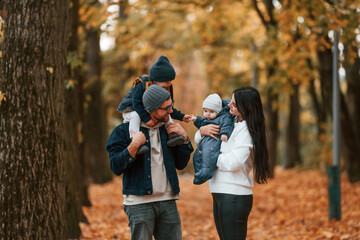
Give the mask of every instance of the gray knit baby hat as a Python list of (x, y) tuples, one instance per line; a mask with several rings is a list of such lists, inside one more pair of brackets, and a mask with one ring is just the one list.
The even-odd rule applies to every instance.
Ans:
[(155, 111), (169, 98), (170, 94), (169, 92), (162, 87), (159, 86), (155, 84), (152, 85), (146, 90), (143, 95), (142, 100), (145, 110), (149, 113), (151, 113)]
[(202, 108), (207, 108), (212, 110), (218, 113), (221, 111), (222, 107), (222, 101), (219, 95), (217, 94), (211, 94), (204, 100)]

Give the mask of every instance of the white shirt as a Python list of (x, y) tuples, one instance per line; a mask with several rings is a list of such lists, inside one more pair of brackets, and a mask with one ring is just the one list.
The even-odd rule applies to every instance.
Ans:
[(151, 145), (151, 174), (153, 190), (153, 193), (150, 195), (139, 196), (135, 195), (124, 195), (124, 205), (133, 205), (146, 203), (153, 202), (171, 200), (179, 200), (179, 194), (174, 195), (171, 188), (166, 172), (163, 159), (163, 152), (161, 146), (159, 127), (163, 125), (163, 123), (160, 123), (155, 126), (151, 128), (147, 126), (142, 122), (141, 123), (142, 127), (148, 128), (149, 132), (149, 136)]
[[(213, 178), (209, 180), (210, 193), (224, 193), (238, 195), (252, 195), (253, 180), (249, 174), (252, 168), (253, 155), (251, 154), (253, 146), (251, 137), (245, 120), (234, 123), (234, 129), (230, 137), (227, 142), (221, 142), (220, 154), (217, 163), (217, 169), (215, 170)], [(199, 139), (200, 134), (198, 130), (195, 137), (195, 142), (200, 142)]]

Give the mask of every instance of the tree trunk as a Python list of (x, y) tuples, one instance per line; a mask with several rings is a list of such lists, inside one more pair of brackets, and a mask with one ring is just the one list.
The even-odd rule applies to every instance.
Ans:
[(88, 85), (86, 91), (87, 94), (86, 99), (87, 108), (85, 109), (84, 134), (84, 145), (85, 149), (84, 153), (84, 157), (89, 167), (90, 176), (93, 183), (103, 183), (111, 180), (112, 177), (108, 161), (108, 155), (105, 148), (107, 138), (106, 129), (106, 117), (105, 106), (103, 102), (102, 95), (101, 68), (101, 62), (99, 40), (99, 32), (95, 29), (87, 29), (87, 36), (86, 59), (89, 66), (88, 75)]
[(354, 128), (352, 124), (350, 124), (351, 120), (350, 114), (349, 114), (345, 100), (345, 97), (341, 94), (340, 98), (341, 104), (341, 112), (340, 116), (341, 126), (341, 145), (342, 153), (344, 157), (345, 161), (345, 166), (348, 178), (350, 182), (356, 182), (360, 181), (360, 163), (358, 153), (359, 148), (359, 144), (356, 140)]
[(322, 107), (331, 118), (332, 114), (332, 53), (331, 49), (326, 49), (323, 51), (319, 51), (318, 53), (319, 65), (319, 70), (321, 85), (321, 91), (323, 107)]
[[(78, 129), (83, 119), (83, 97), (83, 93), (81, 71), (80, 67), (69, 62), (68, 67), (68, 71), (65, 95), (65, 128), (64, 132), (65, 136), (64, 147), (64, 167), (65, 187), (66, 201), (64, 214), (65, 230), (65, 236), (71, 239), (80, 238), (81, 232), (79, 225), (79, 221), (88, 222), (82, 211), (81, 204), (81, 199), (88, 199), (87, 192), (87, 186), (83, 187), (87, 175), (81, 174), (80, 165), (82, 169), (86, 169), (86, 165), (81, 164), (84, 160), (79, 158), (84, 155), (80, 153), (82, 149), (81, 136), (82, 129)], [(78, 47), (79, 43), (77, 29), (78, 31), (78, 21), (79, 17), (78, 13), (79, 9), (79, 0), (71, 0), (72, 6), (70, 13), (68, 25), (69, 29), (69, 36), (68, 57), (74, 61), (77, 62), (80, 55)], [(85, 190), (84, 193), (80, 190)]]
[(315, 111), (314, 113), (317, 117), (317, 123), (316, 121), (317, 127), (317, 137), (319, 141), (323, 143), (322, 137), (325, 133), (326, 129), (326, 111), (323, 105), (319, 99), (316, 92), (315, 87), (315, 83), (313, 78), (309, 83), (309, 92), (311, 96), (313, 103)]
[[(359, 79), (360, 61), (358, 57), (355, 60), (354, 64), (349, 64), (345, 60), (345, 67), (347, 75), (348, 86), (348, 90), (346, 98), (341, 93), (340, 98), (340, 103), (341, 139), (341, 152), (345, 160), (345, 166), (350, 183), (360, 181), (360, 161), (356, 153), (360, 146), (360, 133), (359, 126), (360, 114), (358, 109), (360, 108), (360, 100), (358, 96), (360, 89)], [(320, 74), (323, 102), (326, 107), (328, 113), (332, 114), (332, 65), (331, 61), (332, 57), (332, 53), (330, 49), (318, 53), (320, 68), (319, 70)], [(355, 48), (353, 51), (357, 51)]]
[(0, 90), (6, 95), (6, 101), (1, 103), (0, 108), (0, 194), (0, 231), (2, 239), (64, 239), (63, 223), (64, 195), (63, 172), (63, 144), (64, 80), (66, 53), (66, 33), (65, 26), (68, 13), (68, 1), (45, 1), (32, 0), (24, 1), (2, 0), (0, 4), (0, 10), (4, 19), (4, 40), (1, 44), (2, 60), (0, 70)]
[[(266, 64), (270, 66), (267, 70), (267, 78), (268, 82), (267, 99), (266, 105), (265, 107), (267, 115), (267, 124), (268, 134), (267, 138), (269, 155), (270, 167), (270, 177), (273, 178), (274, 176), (274, 170), (277, 160), (277, 141), (279, 133), (279, 129), (278, 125), (279, 119), (279, 112), (278, 107), (274, 107), (275, 103), (279, 101), (278, 93), (274, 93), (274, 88), (271, 82), (271, 78), (274, 74), (278, 63), (276, 59), (271, 61)], [(267, 0), (263, 1), (265, 8), (266, 13), (264, 14), (262, 10), (258, 5), (260, 1), (253, 0), (252, 3), (263, 25), (266, 29), (267, 35), (269, 39), (276, 40), (277, 38), (278, 27), (278, 23), (273, 14), (274, 6), (271, 0)]]
[[(348, 64), (346, 60), (345, 66), (347, 77), (348, 86), (347, 97), (347, 103), (342, 97), (341, 112), (341, 128), (343, 133), (341, 139), (345, 146), (343, 150), (345, 161), (345, 166), (349, 181), (352, 182), (360, 182), (360, 159), (357, 153), (360, 148), (360, 110), (360, 99), (359, 95), (360, 91), (360, 74), (360, 58), (357, 56), (355, 59), (354, 64)], [(353, 47), (352, 51), (357, 51), (357, 49)], [(346, 45), (351, 47), (351, 44)]]
[(292, 84), (293, 88), (293, 92), (290, 97), (290, 109), (288, 118), (286, 144), (286, 162), (283, 168), (294, 168), (297, 163), (301, 163), (299, 134), (300, 128), (300, 115), (299, 92), (299, 84)]
[(270, 177), (273, 178), (274, 176), (274, 170), (277, 160), (277, 141), (279, 133), (278, 123), (279, 119), (278, 107), (277, 109), (273, 107), (274, 103), (278, 101), (278, 94), (273, 93), (273, 89), (269, 89), (267, 95), (267, 100), (265, 108), (266, 110), (267, 116), (268, 142), (269, 159), (270, 163)]

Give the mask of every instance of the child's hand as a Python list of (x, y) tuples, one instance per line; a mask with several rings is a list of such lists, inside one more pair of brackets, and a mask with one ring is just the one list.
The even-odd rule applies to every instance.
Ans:
[(183, 119), (184, 122), (189, 123), (191, 121), (195, 121), (196, 119), (197, 118), (193, 115), (185, 115)]
[(149, 127), (154, 127), (158, 122), (152, 119), (150, 121), (146, 122), (146, 125)]
[(227, 135), (223, 134), (222, 136), (221, 134), (221, 141), (226, 142), (227, 142), (228, 138)]

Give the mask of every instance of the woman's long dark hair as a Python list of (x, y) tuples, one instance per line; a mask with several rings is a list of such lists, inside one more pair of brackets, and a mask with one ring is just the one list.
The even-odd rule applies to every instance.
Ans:
[(246, 122), (254, 145), (253, 152), (254, 155), (253, 170), (255, 181), (258, 183), (266, 183), (269, 176), (270, 175), (269, 158), (267, 146), (265, 121), (262, 104), (259, 92), (255, 88), (247, 86), (249, 87), (243, 87), (236, 89), (233, 93), (237, 108), (242, 117)]

